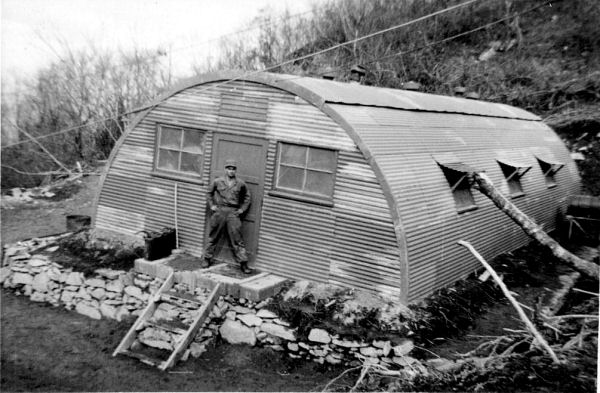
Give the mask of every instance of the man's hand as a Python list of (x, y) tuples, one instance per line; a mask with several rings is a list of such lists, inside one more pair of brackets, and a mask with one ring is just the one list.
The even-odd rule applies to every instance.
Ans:
[(233, 213), (237, 216), (238, 216), (242, 214), (243, 212), (243, 210), (242, 209), (238, 209)]
[(218, 209), (218, 207), (213, 205), (210, 209), (212, 212), (216, 212)]

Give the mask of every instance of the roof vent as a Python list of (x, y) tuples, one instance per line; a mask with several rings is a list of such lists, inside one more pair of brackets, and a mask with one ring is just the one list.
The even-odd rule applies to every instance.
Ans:
[(402, 84), (402, 89), (407, 90), (417, 91), (421, 90), (421, 86), (422, 87), (420, 83), (413, 81), (409, 81)]
[(350, 70), (350, 82), (352, 83), (356, 83), (363, 84), (367, 72), (366, 68), (360, 65), (356, 64)]
[(455, 96), (459, 96), (460, 97), (464, 96), (466, 92), (466, 88), (462, 86), (459, 86), (455, 88), (454, 91)]

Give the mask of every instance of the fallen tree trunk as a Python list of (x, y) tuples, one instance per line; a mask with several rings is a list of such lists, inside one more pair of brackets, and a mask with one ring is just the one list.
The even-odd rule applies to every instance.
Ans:
[(528, 330), (540, 345), (549, 355), (555, 363), (561, 363), (557, 356), (543, 336), (539, 332), (526, 315), (522, 308), (511, 293), (502, 280), (491, 266), (474, 248), (470, 243), (461, 240), (457, 243), (467, 248), (479, 261), (486, 269), (489, 272), (504, 294), (516, 310), (520, 318), (524, 323)]
[(536, 240), (541, 244), (549, 248), (554, 256), (558, 258), (576, 270), (597, 280), (600, 272), (599, 266), (576, 256), (564, 248), (547, 234), (524, 213), (497, 190), (485, 173), (481, 172), (473, 172), (474, 187), (492, 200), (497, 207), (505, 213), (525, 231), (530, 236)]

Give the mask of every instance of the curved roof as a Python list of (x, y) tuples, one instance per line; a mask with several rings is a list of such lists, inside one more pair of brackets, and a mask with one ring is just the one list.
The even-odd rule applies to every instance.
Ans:
[(444, 96), (404, 90), (362, 85), (309, 77), (259, 72), (247, 73), (231, 71), (207, 74), (182, 81), (177, 87), (151, 104), (133, 112), (137, 112), (152, 107), (178, 92), (194, 86), (211, 82), (219, 82), (226, 83), (234, 81), (248, 81), (266, 84), (294, 93), (319, 107), (326, 103), (401, 109), (415, 111), (450, 113), (537, 121), (541, 119), (537, 116), (522, 109), (503, 104), (481, 101), (449, 96)]

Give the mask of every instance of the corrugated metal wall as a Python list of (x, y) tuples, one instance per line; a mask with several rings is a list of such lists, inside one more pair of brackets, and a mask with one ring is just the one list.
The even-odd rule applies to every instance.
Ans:
[[(177, 211), (181, 247), (201, 255), (204, 235), (206, 185), (209, 181), (212, 143), (214, 131), (263, 138), (269, 140), (261, 226), (256, 264), (258, 268), (294, 278), (334, 283), (400, 295), (400, 265), (396, 239), (386, 200), (374, 173), (354, 143), (343, 129), (319, 110), (305, 101), (286, 92), (262, 84), (239, 81), (209, 89), (206, 84), (182, 91), (157, 106), (125, 137), (110, 166), (99, 199), (95, 222), (96, 227), (129, 234), (145, 229), (154, 230), (174, 225), (175, 209), (175, 180), (151, 176), (157, 123), (165, 123), (206, 130), (206, 150), (203, 172), (203, 184), (177, 182)], [(269, 195), (273, 182), (278, 141), (329, 148), (339, 150), (333, 207), (325, 207)], [(226, 97), (222, 105), (222, 93)]]
[[(566, 148), (553, 131), (539, 122), (438, 113), (418, 112), (338, 105), (330, 106), (351, 124), (378, 164), (397, 204), (406, 235), (409, 265), (409, 301), (419, 299), (436, 289), (451, 283), (480, 267), (478, 263), (464, 248), (457, 245), (455, 241), (463, 239), (471, 242), (485, 258), (491, 258), (499, 254), (526, 244), (528, 238), (521, 229), (479, 192), (473, 191), (478, 210), (458, 214), (450, 189), (442, 171), (434, 160), (435, 155), (451, 154), (472, 167), (484, 169), (496, 186), (507, 194), (507, 185), (496, 158), (503, 158), (533, 166), (521, 181), (525, 195), (511, 200), (522, 210), (548, 230), (553, 229), (558, 208), (565, 206), (567, 195), (579, 192), (578, 174)], [(543, 174), (535, 158), (536, 154), (550, 155), (568, 165), (556, 175), (557, 188), (547, 188)]]

